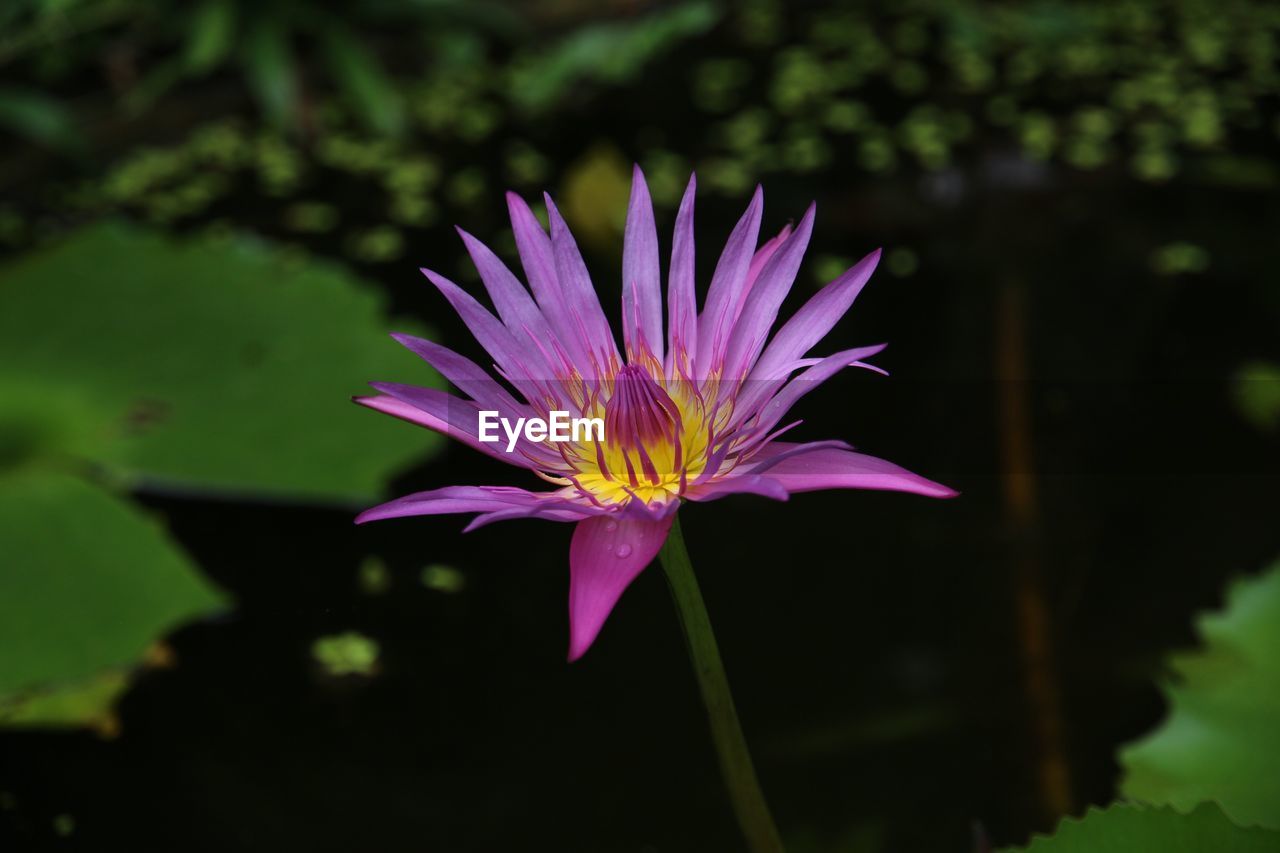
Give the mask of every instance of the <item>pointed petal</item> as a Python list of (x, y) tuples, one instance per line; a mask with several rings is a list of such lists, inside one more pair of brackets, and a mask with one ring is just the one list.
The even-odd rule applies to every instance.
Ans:
[(462, 531), (468, 533), (497, 522), (507, 520), (530, 519), (564, 522), (577, 522), (605, 512), (590, 506), (574, 504), (570, 501), (565, 501), (563, 506), (558, 507), (554, 505), (515, 508), (482, 513), (473, 518)]
[(695, 378), (701, 379), (710, 374), (723, 354), (728, 342), (728, 336), (736, 316), (734, 309), (746, 284), (751, 260), (758, 240), (763, 202), (762, 190), (758, 185), (751, 202), (732, 232), (718, 261), (698, 325), (698, 354)]
[[(555, 337), (548, 322), (530, 294), (503, 262), (484, 244), (460, 228), (459, 233), (501, 320), (517, 341), (523, 342), (530, 336), (542, 341), (548, 341)], [(544, 361), (535, 347), (529, 354), (536, 364)]]
[(637, 164), (633, 169), (633, 182), (624, 235), (622, 301), (624, 343), (629, 353), (646, 349), (661, 363), (663, 359), (662, 310), (658, 242), (651, 198), (642, 172)]
[(694, 201), (696, 189), (696, 178), (691, 175), (677, 214), (674, 232), (668, 284), (668, 321), (667, 376), (673, 378), (682, 375), (681, 359), (684, 359), (683, 372), (692, 371), (697, 348), (697, 313), (695, 289)]
[[(760, 408), (758, 420), (752, 428), (756, 442), (762, 439), (781, 420), (800, 398), (846, 367), (864, 357), (866, 348), (853, 348), (828, 356), (790, 380), (777, 394)], [(751, 445), (742, 446), (743, 451)]]
[(785, 487), (780, 483), (767, 477), (748, 473), (736, 476), (732, 476), (691, 487), (685, 492), (684, 497), (694, 501), (703, 502), (717, 499), (732, 494), (755, 494), (781, 501), (787, 501), (789, 494)]
[(744, 466), (744, 470), (752, 474), (761, 474), (790, 458), (799, 455), (828, 449), (853, 450), (854, 448), (843, 440), (822, 440), (813, 442), (797, 443), (772, 441), (757, 450), (752, 456), (749, 466)]
[[(747, 470), (748, 475), (758, 468), (764, 471), (763, 476), (778, 483), (790, 493), (840, 488), (903, 491), (932, 497), (947, 498), (957, 496), (957, 492), (945, 486), (913, 473), (895, 464), (876, 457), (838, 448), (820, 447), (809, 452), (793, 453), (776, 462), (767, 459), (759, 465)], [(775, 442), (783, 448), (778, 453), (788, 453), (787, 448), (796, 446)]]
[(571, 503), (553, 492), (536, 493), (514, 487), (492, 486), (450, 486), (407, 495), (364, 511), (356, 519), (357, 524), (398, 517), (480, 512), (489, 513), (512, 510), (528, 510), (530, 514), (541, 511), (564, 511)]
[(882, 251), (877, 249), (810, 298), (779, 330), (760, 357), (752, 371), (750, 379), (766, 379), (790, 362), (802, 357), (827, 334), (848, 310), (876, 268)]
[(531, 409), (515, 400), (496, 380), (477, 364), (445, 347), (428, 340), (405, 334), (393, 333), (392, 337), (424, 360), (461, 391), (470, 397), (483, 408), (492, 409), (527, 417), (532, 413)]
[(570, 547), (571, 572), (569, 602), (570, 642), (569, 661), (577, 660), (590, 647), (623, 591), (656, 555), (665, 541), (675, 515), (671, 514), (659, 520), (631, 519), (600, 516), (578, 523)]
[(356, 402), (371, 408), (375, 408), (428, 427), (496, 459), (518, 467), (548, 470), (559, 470), (563, 468), (563, 460), (557, 454), (520, 436), (511, 453), (506, 452), (507, 441), (497, 429), (500, 441), (482, 442), (479, 438), (479, 413), (482, 409), (475, 402), (456, 397), (440, 390), (399, 384), (377, 382), (370, 386), (418, 411), (411, 413), (405, 411), (403, 407), (392, 408), (385, 405), (382, 397), (356, 398)]
[[(578, 247), (567, 225), (549, 196), (545, 196), (551, 227), (551, 238), (556, 271), (572, 325), (586, 341), (588, 358), (594, 357), (593, 367), (601, 367), (611, 358), (618, 359), (619, 355), (614, 337), (603, 311)], [(599, 370), (583, 375), (593, 378), (601, 374)]]
[[(738, 390), (733, 413), (729, 422), (730, 428), (744, 423), (752, 416), (785, 385), (792, 372), (823, 363), (821, 358), (806, 358), (782, 365), (771, 375), (758, 374), (755, 369)], [(863, 362), (887, 348), (885, 343), (843, 351), (842, 355), (847, 357), (846, 367), (858, 366), (887, 376), (887, 371), (873, 365)]]
[(508, 192), (507, 202), (518, 252), (537, 305), (581, 375), (587, 366), (586, 350), (579, 331), (572, 323), (570, 311), (557, 274), (551, 240), (525, 201), (513, 193)]
[(740, 314), (734, 324), (725, 362), (725, 376), (730, 379), (742, 378), (747, 374), (760, 353), (777, 317), (781, 304), (791, 289), (811, 236), (816, 206), (811, 204), (796, 229), (766, 262), (748, 293)]
[(737, 312), (741, 310), (747, 295), (758, 279), (760, 274), (764, 267), (780, 247), (787, 242), (793, 232), (791, 225), (787, 224), (775, 235), (758, 248), (753, 256), (748, 270), (746, 286), (740, 296), (737, 307)]
[(541, 358), (537, 347), (521, 345), (500, 320), (494, 316), (475, 299), (451, 281), (426, 268), (421, 270), (444, 295), (477, 341), (492, 357), (500, 372), (528, 401), (544, 397), (544, 383), (548, 378), (544, 372), (548, 370), (545, 359)]

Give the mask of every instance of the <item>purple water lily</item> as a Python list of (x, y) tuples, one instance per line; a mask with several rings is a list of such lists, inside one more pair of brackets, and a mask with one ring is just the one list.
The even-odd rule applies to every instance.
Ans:
[[(465, 396), (392, 383), (371, 383), (380, 394), (356, 399), (359, 403), (451, 436), (476, 450), (530, 471), (555, 488), (538, 492), (506, 486), (452, 486), (409, 495), (363, 512), (357, 522), (414, 515), (476, 513), (467, 530), (506, 519), (537, 518), (576, 524), (570, 548), (570, 661), (579, 658), (590, 646), (624, 590), (660, 551), (680, 504), (747, 492), (785, 501), (791, 493), (838, 488), (897, 490), (935, 497), (954, 496), (953, 490), (837, 441), (786, 443), (778, 438), (797, 423), (782, 420), (803, 395), (845, 367), (862, 366), (885, 345), (850, 348), (821, 358), (808, 354), (845, 313), (875, 269), (880, 252), (870, 254), (813, 296), (770, 337), (782, 302), (790, 290), (810, 238), (815, 208), (758, 247), (763, 201), (759, 187), (719, 257), (701, 313), (696, 307), (693, 208), (695, 181), (691, 178), (678, 210), (668, 276), (665, 336), (658, 240), (649, 191), (636, 167), (624, 236), (622, 312), (624, 349), (620, 352), (574, 239), (549, 196), (549, 235), (518, 195), (507, 196), (518, 251), (529, 289), (481, 242), (459, 230), (497, 315), (447, 278), (424, 269), (492, 359), (503, 384), (474, 362), (436, 343), (405, 335), (394, 336), (436, 369)], [(495, 442), (483, 435), (481, 411), (517, 423), (561, 412), (602, 421), (603, 433), (555, 443), (525, 433)]]

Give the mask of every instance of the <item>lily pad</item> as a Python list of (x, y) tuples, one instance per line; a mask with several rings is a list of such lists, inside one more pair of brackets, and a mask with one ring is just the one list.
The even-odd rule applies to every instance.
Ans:
[(80, 478), (62, 472), (31, 469), (0, 476), (0, 655), (0, 724), (34, 724), (101, 723), (126, 681), (126, 676), (157, 638), (188, 620), (221, 608), (224, 598), (199, 573), (158, 524), (128, 502)]
[[(124, 483), (228, 494), (358, 504), (376, 499), (386, 478), (439, 444), (435, 436), (371, 415), (346, 401), (372, 377), (426, 384), (434, 378), (430, 371), (387, 340), (388, 325), (377, 293), (334, 265), (289, 255), (247, 238), (202, 238), (176, 241), (125, 225), (109, 223), (91, 227), (0, 270), (0, 373), (27, 390), (45, 388), (64, 402), (42, 415), (44, 428), (71, 434), (75, 427), (45, 423), (76, 398), (105, 426), (93, 435), (91, 461), (105, 466)], [(412, 324), (399, 323), (399, 330), (415, 331)]]
[(1202, 616), (1198, 624), (1204, 648), (1173, 659), (1175, 681), (1165, 688), (1170, 707), (1168, 718), (1153, 734), (1125, 749), (1119, 758), (1126, 771), (1121, 790), (1130, 798), (1186, 809), (1202, 801), (1215, 800), (1235, 822), (1280, 830), (1280, 566), (1276, 564), (1260, 577), (1239, 580), (1228, 591), (1226, 607), (1219, 613)]
[[(1151, 808), (1129, 804), (1112, 806), (1106, 809), (1093, 808), (1080, 819), (1070, 818), (1062, 821), (1053, 836), (1035, 838), (1024, 850), (1028, 853), (1209, 853), (1275, 853), (1280, 850), (1280, 833), (1254, 828), (1243, 828), (1235, 825), (1215, 805), (1205, 803), (1186, 815), (1169, 808)], [(1005, 852), (1014, 853), (1014, 847)]]

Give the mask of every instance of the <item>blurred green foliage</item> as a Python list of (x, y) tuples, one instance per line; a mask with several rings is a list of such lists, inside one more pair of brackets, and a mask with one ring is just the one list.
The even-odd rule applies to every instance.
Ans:
[(531, 112), (543, 111), (554, 105), (574, 83), (584, 80), (606, 83), (622, 83), (633, 79), (644, 66), (672, 43), (705, 31), (719, 19), (719, 12), (715, 4), (696, 0), (653, 11), (649, 16), (634, 20), (590, 23), (573, 32), (549, 49), (521, 56), (512, 66), (509, 73), (510, 97), (517, 108)]
[(1280, 364), (1265, 362), (1252, 362), (1242, 366), (1234, 377), (1233, 392), (1237, 407), (1246, 419), (1257, 428), (1264, 431), (1274, 431), (1280, 428)]
[[(436, 437), (343, 404), (344, 398), (361, 391), (369, 376), (397, 375), (420, 382), (432, 374), (385, 339), (386, 325), (378, 297), (338, 269), (312, 260), (291, 259), (260, 244), (236, 238), (174, 241), (116, 224), (90, 228), (51, 248), (29, 256), (0, 273), (0, 378), (12, 377), (47, 388), (58, 402), (52, 412), (0, 403), (0, 436), (10, 436), (0, 455), (22, 465), (35, 449), (80, 464), (100, 464), (119, 482), (287, 498), (355, 502), (373, 500), (389, 475), (436, 445)], [(90, 413), (69, 425), (50, 421), (61, 411)]]
[(1033, 160), (1058, 160), (1083, 171), (1121, 163), (1138, 179), (1161, 183), (1187, 167), (1202, 180), (1220, 181), (1223, 159), (1252, 174), (1254, 184), (1273, 184), (1275, 171), (1251, 166), (1267, 160), (1244, 152), (1243, 138), (1274, 146), (1275, 129), (1265, 125), (1263, 104), (1280, 97), (1280, 8), (1254, 0), (1171, 0), (1163, 5), (1131, 0), (1044, 4), (992, 4), (939, 0), (864, 6), (824, 4), (788, 12), (781, 0), (755, 0), (737, 7), (735, 24), (741, 43), (704, 58), (691, 72), (696, 103), (708, 113), (725, 116), (724, 132), (703, 156), (713, 163), (726, 156), (736, 159), (754, 176), (764, 171), (804, 172), (826, 165), (837, 151), (848, 152), (867, 172), (893, 171), (904, 159), (927, 171), (945, 168), (973, 155), (1012, 146)]
[(450, 594), (462, 591), (466, 585), (465, 575), (457, 569), (443, 564), (430, 564), (422, 570), (420, 578), (422, 585), (429, 589)]
[(1228, 591), (1223, 612), (1206, 615), (1197, 622), (1204, 648), (1172, 660), (1174, 678), (1165, 688), (1170, 706), (1169, 717), (1162, 726), (1145, 739), (1124, 749), (1120, 758), (1126, 774), (1121, 788), (1127, 797), (1186, 810), (1204, 801), (1217, 802), (1236, 823), (1280, 829), (1280, 724), (1280, 570), (1280, 563), (1259, 577), (1239, 580)]
[[(272, 127), (299, 130), (305, 125), (308, 104), (315, 96), (302, 88), (317, 69), (365, 129), (394, 136), (405, 129), (405, 104), (401, 87), (379, 55), (386, 37), (407, 30), (429, 32), (463, 23), (472, 30), (507, 32), (520, 27), (520, 19), (504, 4), (457, 0), (425, 0), (421, 2), (301, 3), (290, 0), (210, 0), (151, 2), (132, 0), (13, 0), (0, 15), (0, 65), (25, 62), (35, 68), (38, 77), (50, 83), (93, 61), (100, 52), (125, 43), (128, 55), (115, 54), (115, 61), (129, 66), (121, 75), (137, 79), (124, 86), (125, 101), (137, 112), (147, 108), (179, 84), (230, 69), (238, 73)], [(57, 61), (52, 63), (42, 51), (57, 50)]]
[(348, 631), (340, 634), (318, 637), (312, 645), (312, 657), (328, 675), (337, 677), (348, 676), (370, 676), (376, 673), (380, 650), (377, 641), (356, 631)]
[(0, 725), (95, 725), (109, 729), (109, 707), (126, 683), (125, 673), (160, 635), (187, 620), (220, 607), (223, 601), (155, 522), (107, 490), (60, 470), (34, 470), (0, 474), (0, 549), (5, 563), (0, 574), (0, 646), (7, 651), (0, 659)]
[(221, 606), (221, 599), (159, 527), (125, 499), (122, 490), (135, 487), (281, 499), (351, 503), (373, 501), (387, 476), (436, 446), (436, 437), (367, 413), (344, 402), (370, 376), (402, 375), (420, 382), (434, 375), (388, 341), (381, 305), (373, 293), (341, 270), (240, 238), (173, 240), (119, 224), (103, 224), (82, 231), (0, 269), (0, 627), (0, 725), (110, 725), (110, 707), (149, 644), (183, 621)]
[(1132, 805), (1117, 805), (1104, 809), (1093, 808), (1080, 819), (1069, 818), (1063, 821), (1052, 837), (1039, 837), (1023, 849), (1029, 853), (1210, 853), (1273, 853), (1280, 848), (1280, 834), (1256, 828), (1242, 828), (1229, 821), (1215, 804), (1205, 803), (1186, 813), (1170, 808), (1150, 808)]

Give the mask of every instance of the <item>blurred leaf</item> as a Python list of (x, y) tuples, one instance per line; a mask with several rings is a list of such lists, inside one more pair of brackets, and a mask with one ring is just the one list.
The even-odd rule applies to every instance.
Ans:
[(60, 102), (49, 96), (36, 92), (3, 87), (0, 91), (0, 126), (30, 140), (65, 153), (76, 153), (84, 147), (71, 113)]
[(340, 634), (320, 637), (315, 640), (312, 646), (312, 657), (329, 675), (338, 676), (356, 675), (369, 676), (376, 673), (380, 649), (377, 641), (356, 631), (350, 631)]
[[(0, 271), (0, 375), (25, 377), (0, 383), (0, 388), (21, 386), (26, 404), (14, 411), (0, 405), (0, 436), (13, 433), (9, 455), (87, 456), (127, 481), (294, 499), (364, 502), (375, 499), (385, 478), (436, 444), (436, 436), (360, 409), (346, 399), (372, 378), (432, 382), (436, 375), (385, 337), (387, 328), (377, 297), (339, 269), (313, 260), (290, 260), (246, 239), (171, 241), (128, 227), (109, 224), (89, 228)], [(57, 418), (92, 411), (85, 424), (62, 425)], [(48, 409), (41, 408), (39, 387), (47, 387)]]
[(157, 637), (188, 620), (217, 608), (223, 601), (155, 522), (104, 490), (65, 473), (33, 470), (0, 476), (0, 649), (0, 723), (47, 724), (89, 721), (103, 717), (122, 685), (117, 670), (135, 664)]
[(447, 593), (459, 593), (466, 587), (466, 578), (458, 569), (442, 564), (430, 564), (422, 570), (420, 580), (424, 587), (437, 591)]
[(1176, 242), (1160, 247), (1151, 253), (1149, 262), (1153, 271), (1161, 275), (1173, 275), (1203, 272), (1210, 266), (1210, 255), (1203, 247), (1187, 242)]
[(1123, 750), (1119, 759), (1127, 771), (1121, 787), (1126, 797), (1185, 810), (1204, 800), (1216, 801), (1234, 821), (1280, 829), (1280, 698), (1280, 567), (1279, 563), (1259, 577), (1239, 580), (1229, 589), (1225, 610), (1200, 617), (1198, 625), (1204, 649), (1175, 658), (1172, 665), (1178, 681), (1166, 687), (1171, 712), (1163, 725), (1145, 739)]
[(1169, 808), (1155, 809), (1132, 805), (1114, 805), (1104, 810), (1092, 807), (1081, 819), (1067, 818), (1062, 821), (1052, 837), (1036, 837), (1024, 850), (1028, 853), (1276, 853), (1280, 848), (1280, 834), (1256, 828), (1242, 828), (1232, 824), (1216, 805), (1204, 803), (1188, 814), (1181, 814)]
[(298, 97), (295, 62), (287, 31), (268, 18), (262, 17), (254, 20), (245, 37), (242, 56), (249, 84), (267, 119), (276, 128), (289, 127), (295, 119)]
[(126, 92), (124, 101), (126, 108), (133, 113), (139, 113), (149, 108), (160, 98), (171, 90), (184, 79), (188, 72), (183, 60), (178, 57), (171, 57), (158, 64)]
[(129, 686), (129, 670), (122, 668), (104, 670), (101, 674), (59, 686), (27, 690), (11, 696), (0, 696), (0, 727), (14, 728), (33, 727), (78, 727), (93, 728), (104, 734), (114, 734), (117, 727), (113, 713), (113, 707)]
[(371, 130), (388, 135), (397, 135), (403, 132), (405, 125), (404, 103), (393, 81), (388, 78), (380, 64), (367, 48), (335, 24), (325, 28), (322, 34), (322, 48), (332, 76), (345, 95), (349, 105)]
[(1272, 431), (1280, 427), (1280, 365), (1266, 362), (1254, 362), (1242, 366), (1234, 376), (1233, 391), (1237, 407), (1245, 418), (1259, 430)]
[(377, 557), (371, 556), (362, 561), (357, 573), (357, 580), (360, 590), (367, 595), (380, 595), (388, 591), (392, 582), (391, 575), (384, 562)]
[(73, 385), (68, 386), (27, 376), (11, 376), (0, 370), (0, 474), (27, 467), (38, 460), (51, 460), (59, 464), (73, 464), (104, 457), (111, 452), (113, 426), (103, 409), (90, 393)]
[(225, 60), (234, 44), (236, 21), (236, 6), (233, 0), (204, 0), (191, 16), (188, 25), (188, 38), (183, 63), (189, 72), (197, 74), (207, 73)]
[(620, 82), (630, 79), (653, 57), (680, 40), (706, 31), (719, 20), (720, 12), (713, 3), (694, 0), (633, 20), (588, 25), (570, 34), (549, 50), (527, 58), (516, 71), (511, 92), (512, 99), (522, 108), (536, 112), (550, 106), (573, 84), (584, 78), (610, 82)]
[(567, 169), (563, 179), (562, 204), (564, 213), (579, 239), (601, 251), (613, 249), (619, 242), (624, 227), (631, 186), (631, 165), (616, 148), (603, 144), (593, 147)]

